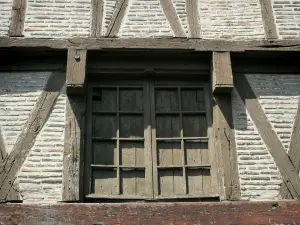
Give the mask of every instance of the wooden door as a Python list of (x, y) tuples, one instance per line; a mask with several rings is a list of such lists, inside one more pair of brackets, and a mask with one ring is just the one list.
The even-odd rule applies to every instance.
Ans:
[(113, 84), (111, 85), (94, 85), (89, 88), (89, 118), (86, 120), (91, 124), (87, 126), (89, 130), (87, 136), (87, 158), (86, 162), (92, 162), (85, 167), (88, 172), (87, 177), (89, 177), (87, 192), (87, 198), (119, 198), (138, 199), (152, 196), (152, 178), (151, 149), (150, 145), (151, 135), (149, 117), (149, 95), (148, 86), (144, 82), (137, 85)]

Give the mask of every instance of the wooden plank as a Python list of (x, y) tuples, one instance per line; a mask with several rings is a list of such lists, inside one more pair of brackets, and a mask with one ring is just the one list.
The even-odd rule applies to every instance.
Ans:
[(230, 94), (234, 86), (232, 72), (230, 54), (229, 52), (213, 52), (212, 63), (212, 73), (213, 93), (228, 93)]
[(1, 126), (0, 129), (0, 167), (3, 161), (4, 161), (7, 156), (7, 153), (4, 141), (1, 130)]
[(199, 11), (198, 1), (192, 0), (186, 0), (185, 4), (186, 4), (187, 19), (189, 28), (189, 37), (192, 38), (201, 38), (201, 31), (199, 17), (198, 9)]
[(129, 0), (117, 0), (115, 8), (109, 25), (108, 26), (105, 36), (108, 37), (116, 37), (116, 36), (118, 33), (123, 19), (129, 2)]
[(266, 40), (238, 41), (217, 40), (215, 39), (209, 40), (197, 39), (175, 38), (130, 38), (126, 39), (106, 38), (82, 38), (60, 39), (25, 38), (14, 38), (0, 37), (0, 48), (13, 48), (17, 47), (36, 48), (64, 49), (75, 48), (92, 50), (115, 49), (138, 49), (142, 50), (147, 49), (181, 50), (192, 51), (230, 51), (234, 52), (253, 51), (300, 51), (300, 40), (274, 40), (270, 41)]
[(278, 39), (277, 31), (274, 16), (272, 6), (272, 1), (270, 0), (261, 0), (259, 1), (260, 3), (262, 16), (265, 33), (267, 39)]
[[(300, 167), (300, 150), (299, 152), (300, 146), (300, 103), (300, 99), (298, 103), (298, 108), (293, 128), (292, 137), (291, 135), (290, 149), (288, 153), (289, 158), (293, 164), (295, 168), (295, 172), (298, 173), (299, 173)], [(292, 198), (289, 191), (285, 185), (282, 185), (279, 192), (282, 199), (288, 199)]]
[(262, 138), (269, 150), (274, 159), (276, 164), (280, 171), (284, 183), (287, 187), (291, 195), (295, 199), (300, 199), (300, 179), (298, 173), (296, 169), (290, 160), (283, 147), (277, 135), (273, 129), (255, 95), (244, 74), (234, 76), (235, 86), (240, 96), (244, 102), (247, 109), (250, 115)]
[(66, 118), (65, 137), (63, 161), (63, 174), (62, 201), (80, 201), (80, 191), (79, 193), (80, 185), (80, 169), (80, 165), (81, 155), (80, 150), (82, 146), (83, 141), (83, 127), (85, 107), (85, 99), (82, 97), (68, 97), (66, 104)]
[(104, 5), (103, 0), (92, 0), (92, 16), (91, 33), (91, 37), (95, 37), (97, 38), (101, 36), (102, 32), (103, 11), (103, 9)]
[(200, 224), (204, 225), (211, 224), (235, 224), (242, 225), (259, 224), (270, 225), (279, 224), (284, 225), (299, 224), (300, 218), (300, 201), (239, 201), (237, 202), (178, 202), (174, 203), (164, 202), (160, 202), (123, 203), (119, 203), (111, 204), (107, 203), (73, 204), (0, 204), (0, 220), (4, 225), (23, 224), (77, 224), (81, 222), (83, 224), (110, 224), (120, 224), (124, 225), (137, 224), (149, 225), (158, 224)]
[(24, 25), (25, 21), (25, 17), (27, 5), (27, 0), (13, 0), (12, 7), (11, 18), (11, 22), (10, 26), (9, 35), (12, 37), (19, 37), (23, 36)]
[(178, 16), (174, 6), (172, 2), (172, 0), (160, 0), (160, 3), (163, 9), (165, 15), (174, 33), (175, 37), (184, 37), (186, 36), (182, 27)]
[(43, 126), (46, 122), (59, 95), (60, 91), (63, 86), (65, 82), (65, 74), (60, 72), (54, 72), (49, 78), (45, 87), (28, 119), (11, 152), (4, 162), (0, 170), (0, 188), (1, 190), (0, 195), (0, 199), (6, 199), (7, 196), (13, 185), (16, 178), (16, 175), (29, 153), (35, 142), (36, 138)]
[(218, 162), (222, 166), (222, 170), (219, 172), (223, 174), (224, 179), (225, 195), (224, 197), (228, 200), (240, 200), (240, 187), (238, 170), (237, 159), (237, 155), (235, 146), (235, 142), (232, 113), (231, 95), (215, 95), (214, 98), (214, 109), (213, 107), (214, 119), (215, 147), (217, 148), (215, 158), (222, 160)]
[(70, 95), (80, 95), (84, 94), (85, 90), (86, 70), (86, 64), (87, 50), (83, 49), (76, 49), (72, 48), (68, 50), (67, 69), (67, 76), (66, 80), (67, 88), (67, 93)]

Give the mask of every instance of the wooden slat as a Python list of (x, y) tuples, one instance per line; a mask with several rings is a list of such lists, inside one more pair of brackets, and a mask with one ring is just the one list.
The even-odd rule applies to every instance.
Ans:
[(185, 4), (186, 4), (187, 19), (189, 28), (189, 37), (194, 38), (201, 38), (201, 33), (199, 17), (198, 12), (199, 8), (198, 7), (198, 1), (192, 0), (186, 0)]
[(106, 38), (100, 38), (96, 39), (92, 38), (82, 38), (60, 39), (27, 38), (14, 38), (0, 37), (0, 48), (26, 47), (27, 48), (44, 48), (59, 49), (80, 48), (85, 48), (89, 50), (118, 49), (165, 49), (193, 51), (231, 51), (235, 52), (248, 51), (300, 51), (300, 40), (274, 40), (270, 41), (266, 40), (238, 41), (212, 40), (177, 38), (169, 39), (171, 38), (130, 38), (126, 39)]
[(272, 1), (270, 0), (260, 0), (261, 10), (263, 22), (265, 33), (267, 39), (276, 39), (278, 38), (275, 21), (272, 6)]
[(255, 95), (245, 75), (236, 75), (234, 78), (235, 85), (238, 92), (240, 96), (244, 102), (247, 109), (250, 115), (262, 138), (269, 150), (274, 159), (276, 164), (280, 171), (284, 183), (287, 187), (291, 195), (295, 199), (300, 199), (300, 179), (295, 167), (294, 167), (284, 149), (277, 135), (273, 129)]
[(102, 32), (103, 11), (103, 9), (104, 5), (103, 0), (92, 0), (92, 16), (91, 33), (91, 37), (95, 37), (97, 38), (101, 36)]
[[(299, 152), (300, 146), (300, 103), (300, 99), (298, 103), (298, 108), (293, 128), (292, 137), (291, 135), (290, 149), (288, 153), (289, 158), (293, 164), (295, 168), (296, 173), (299, 173), (300, 167), (300, 150)], [(282, 185), (279, 192), (282, 199), (288, 199), (292, 198), (289, 191), (285, 185)]]
[(233, 81), (232, 71), (231, 64), (230, 53), (228, 52), (213, 52), (212, 64), (212, 68), (213, 92), (216, 93), (231, 93), (232, 90), (234, 86)]
[(165, 15), (170, 24), (171, 27), (174, 33), (175, 37), (184, 37), (187, 35), (185, 35), (182, 27), (178, 16), (174, 6), (172, 2), (172, 0), (160, 0), (160, 3), (163, 9)]
[(222, 166), (222, 170), (219, 172), (224, 175), (225, 198), (229, 200), (240, 200), (240, 187), (238, 171), (237, 159), (237, 155), (235, 146), (235, 142), (233, 126), (231, 95), (214, 95), (214, 119), (215, 147), (217, 148), (215, 158), (219, 160), (221, 155), (221, 162), (219, 162)]
[(59, 95), (59, 93), (65, 82), (65, 74), (60, 72), (54, 72), (50, 77), (34, 108), (29, 117), (11, 152), (4, 162), (0, 170), (0, 199), (6, 199), (7, 196), (13, 185), (16, 178), (16, 175), (29, 153), (35, 142), (36, 138), (43, 126), (46, 122)]
[(80, 201), (80, 194), (79, 190), (80, 184), (79, 180), (80, 178), (80, 160), (81, 156), (80, 151), (82, 145), (83, 139), (83, 128), (85, 105), (85, 99), (80, 97), (68, 97), (66, 105), (66, 118), (65, 137), (63, 163), (63, 186), (62, 201)]
[(25, 21), (25, 17), (27, 5), (27, 0), (13, 0), (12, 6), (11, 19), (11, 23), (9, 33), (10, 36), (19, 37), (23, 36), (24, 25)]
[(67, 88), (67, 93), (70, 95), (80, 95), (84, 94), (85, 87), (86, 73), (86, 64), (87, 50), (83, 49), (76, 49), (72, 48), (68, 50), (67, 69), (67, 76), (66, 80)]
[(127, 5), (128, 7), (129, 0), (117, 0), (115, 8), (109, 25), (106, 32), (105, 36), (108, 37), (116, 37), (116, 36), (118, 33), (124, 16), (126, 11)]

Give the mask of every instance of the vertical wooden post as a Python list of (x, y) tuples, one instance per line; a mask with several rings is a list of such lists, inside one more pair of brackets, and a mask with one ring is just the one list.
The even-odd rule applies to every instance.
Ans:
[(212, 73), (214, 96), (213, 119), (215, 146), (217, 154), (221, 159), (219, 163), (222, 167), (219, 172), (223, 175), (223, 179), (220, 182), (224, 184), (224, 198), (228, 200), (239, 200), (240, 196), (240, 188), (237, 163), (237, 158), (235, 142), (233, 121), (232, 114), (231, 92), (233, 88), (232, 71), (231, 67), (230, 54), (229, 52), (221, 53), (213, 52), (212, 69)]
[(12, 18), (9, 33), (10, 36), (19, 37), (23, 35), (23, 31), (24, 27), (26, 10), (27, 6), (27, 0), (13, 0), (12, 9)]
[(91, 37), (97, 37), (97, 38), (101, 36), (102, 32), (102, 27), (103, 13), (103, 9), (104, 5), (103, 0), (92, 0), (92, 13), (91, 30)]
[(67, 69), (67, 79), (66, 77), (67, 93), (70, 95), (80, 95), (84, 94), (85, 85), (86, 69), (86, 64), (87, 50), (85, 49), (76, 49), (72, 48), (68, 50)]

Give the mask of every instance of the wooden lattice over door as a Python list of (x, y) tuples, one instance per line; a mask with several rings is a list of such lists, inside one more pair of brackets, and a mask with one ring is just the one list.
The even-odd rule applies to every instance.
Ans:
[(85, 153), (85, 194), (87, 198), (153, 199), (170, 198), (196, 198), (216, 196), (212, 187), (212, 180), (216, 179), (212, 169), (213, 152), (209, 144), (209, 128), (211, 123), (210, 114), (209, 90), (205, 84), (196, 82), (188, 83), (179, 82), (175, 83), (156, 81), (131, 82), (115, 82), (98, 85), (94, 84), (89, 86), (86, 146)]

